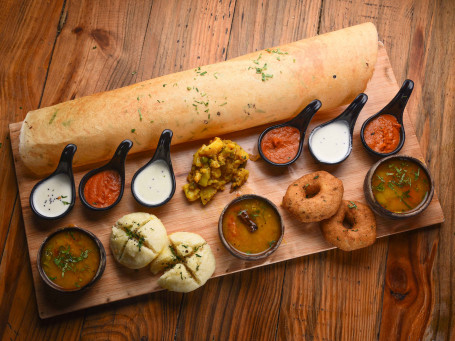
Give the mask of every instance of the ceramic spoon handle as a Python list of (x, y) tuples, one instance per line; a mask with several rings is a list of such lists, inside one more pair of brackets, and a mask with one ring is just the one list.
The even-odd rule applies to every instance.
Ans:
[(64, 149), (62, 152), (59, 163), (57, 167), (56, 172), (64, 172), (68, 174), (72, 174), (72, 161), (75, 153), (77, 149), (77, 146), (73, 144), (68, 144)]
[(302, 132), (306, 131), (307, 128), (311, 120), (316, 113), (320, 108), (322, 104), (319, 100), (314, 100), (309, 104), (293, 119), (289, 122), (292, 125), (296, 127)]

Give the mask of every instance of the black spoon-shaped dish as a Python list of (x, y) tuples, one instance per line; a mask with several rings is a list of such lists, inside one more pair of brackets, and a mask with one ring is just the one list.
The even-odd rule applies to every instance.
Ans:
[[(340, 115), (333, 119), (314, 128), (311, 132), (309, 136), (308, 145), (310, 153), (317, 161), (323, 164), (333, 165), (338, 164), (342, 162), (347, 159), (350, 154), (352, 150), (353, 138), (353, 132), (355, 124), (360, 113), (366, 103), (368, 99), (367, 95), (361, 92), (354, 100)], [(341, 122), (347, 126), (349, 131), (348, 143), (347, 150), (346, 154), (339, 159), (335, 161), (331, 162), (327, 160), (322, 159), (316, 155), (314, 142), (313, 138), (316, 132), (323, 128), (335, 122)]]
[[(399, 152), (402, 148), (404, 144), (405, 140), (405, 131), (403, 123), (403, 113), (410, 96), (411, 96), (414, 86), (413, 80), (406, 79), (398, 92), (392, 100), (380, 111), (366, 120), (363, 124), (361, 130), (360, 135), (362, 143), (366, 150), (371, 154), (375, 156), (382, 157), (393, 155)], [(391, 115), (395, 117), (401, 126), (400, 131), (400, 141), (396, 148), (391, 152), (385, 153), (381, 153), (374, 150), (366, 143), (364, 135), (367, 125), (375, 119), (380, 116), (386, 114)]]
[[(79, 186), (79, 197), (84, 206), (92, 210), (97, 211), (104, 211), (108, 210), (112, 208), (118, 204), (122, 198), (124, 192), (125, 180), (125, 162), (127, 155), (129, 151), (133, 145), (132, 141), (128, 140), (123, 140), (119, 145), (111, 160), (103, 166), (92, 170), (86, 174), (84, 176), (81, 180)], [(85, 187), (90, 178), (101, 172), (110, 170), (114, 171), (119, 174), (120, 178), (120, 190), (119, 194), (117, 198), (111, 205), (104, 207), (98, 207), (94, 206), (89, 202), (85, 196)]]
[[(175, 192), (176, 186), (176, 182), (171, 160), (170, 151), (170, 147), (173, 134), (172, 130), (166, 129), (162, 132), (158, 144), (152, 159), (135, 173), (132, 180), (131, 187), (132, 193), (136, 201), (140, 204), (146, 207), (158, 207), (163, 205), (170, 201)], [(140, 194), (138, 192), (148, 188), (152, 192), (158, 196), (162, 196), (162, 194), (157, 193), (160, 182), (162, 183), (169, 182), (170, 189), (162, 193), (166, 193), (166, 195), (159, 200), (152, 200), (148, 202), (142, 199)], [(164, 169), (160, 172), (159, 177), (145, 173), (141, 174), (142, 172), (152, 170), (150, 167), (157, 166), (162, 163), (166, 163)], [(141, 186), (141, 188), (137, 188), (137, 186)], [(138, 182), (136, 186), (134, 185)]]
[[(280, 166), (278, 167), (288, 166), (295, 162), (300, 156), (302, 151), (306, 131), (309, 124), (311, 120), (316, 113), (321, 107), (321, 102), (318, 100), (314, 100), (309, 104), (294, 118), (287, 122), (269, 127), (262, 132), (259, 137), (258, 142), (258, 148), (260, 156), (268, 163), (274, 166)], [(299, 130), (300, 134), (299, 147), (296, 155), (292, 159), (285, 163), (277, 163), (272, 161), (265, 156), (263, 152), (261, 143), (266, 134), (273, 130), (279, 128), (286, 127), (288, 126), (293, 127)]]
[[(50, 175), (36, 184), (31, 191), (29, 199), (30, 206), (33, 212), (40, 218), (48, 220), (54, 220), (59, 219), (67, 215), (74, 206), (76, 199), (76, 192), (72, 166), (73, 158), (78, 146), (69, 143), (63, 150), (56, 170)], [(70, 192), (65, 195), (57, 188), (51, 188), (56, 184), (52, 184), (53, 181), (57, 182), (58, 186), (58, 180), (62, 180), (64, 182), (69, 182)], [(63, 204), (64, 211), (57, 215), (52, 215), (52, 205), (61, 211), (62, 206)], [(47, 182), (48, 186), (40, 186)], [(49, 212), (49, 216), (45, 214), (41, 212)], [(41, 210), (37, 208), (41, 206)]]

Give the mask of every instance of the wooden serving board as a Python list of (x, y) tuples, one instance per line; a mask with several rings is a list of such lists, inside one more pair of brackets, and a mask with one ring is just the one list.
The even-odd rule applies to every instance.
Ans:
[[(178, 188), (171, 201), (162, 208), (148, 209), (136, 203), (131, 193), (130, 187), (133, 174), (151, 158), (152, 152), (143, 153), (129, 156), (126, 165), (126, 185), (123, 198), (117, 206), (108, 212), (93, 212), (84, 208), (78, 198), (71, 213), (61, 220), (54, 222), (43, 221), (35, 217), (29, 206), (29, 192), (39, 179), (31, 177), (26, 171), (18, 152), (19, 134), (22, 122), (9, 125), (17, 178), (38, 307), (40, 317), (45, 318), (161, 290), (157, 283), (158, 276), (153, 276), (147, 267), (138, 271), (126, 269), (115, 261), (110, 252), (109, 241), (111, 227), (117, 219), (128, 213), (139, 211), (152, 213), (159, 217), (167, 228), (168, 234), (178, 231), (198, 232), (209, 243), (216, 257), (215, 277), (266, 265), (335, 248), (325, 241), (320, 232), (318, 223), (302, 224), (279, 206), (289, 184), (303, 175), (318, 170), (326, 170), (342, 180), (345, 188), (344, 199), (365, 202), (362, 186), (367, 171), (376, 160), (364, 150), (359, 135), (361, 126), (365, 119), (382, 109), (393, 97), (399, 89), (385, 49), (381, 44), (374, 74), (366, 91), (369, 99), (359, 117), (355, 128), (352, 153), (346, 161), (336, 166), (324, 166), (316, 163), (309, 153), (306, 140), (303, 153), (297, 162), (286, 168), (273, 168), (262, 160), (247, 162), (250, 176), (247, 182), (238, 192), (230, 193), (228, 188), (223, 192), (218, 193), (205, 208), (199, 202), (191, 203), (187, 201), (181, 188), (191, 167), (192, 155), (205, 141), (192, 142), (172, 147), (172, 159)], [(85, 228), (97, 235), (104, 245), (107, 253), (107, 265), (103, 276), (94, 286), (84, 293), (65, 295), (50, 292), (40, 278), (36, 263), (38, 249), (45, 237), (58, 228), (72, 224)], [(220, 213), (225, 206), (239, 194), (254, 193), (268, 198), (278, 206), (284, 220), (285, 232), (283, 242), (277, 251), (265, 260), (250, 262), (237, 259), (226, 250), (219, 239), (217, 226)], [(377, 234), (378, 238), (439, 223), (445, 219), (436, 194), (430, 205), (422, 214), (410, 219), (398, 221), (377, 217)], [(222, 136), (237, 142), (250, 154), (257, 154), (257, 139), (264, 126)], [(404, 119), (406, 142), (400, 154), (411, 155), (424, 161), (409, 115), (405, 112)], [(308, 133), (316, 126), (337, 116), (345, 107), (318, 113), (309, 126)], [(74, 169), (76, 186), (87, 171), (100, 165)]]

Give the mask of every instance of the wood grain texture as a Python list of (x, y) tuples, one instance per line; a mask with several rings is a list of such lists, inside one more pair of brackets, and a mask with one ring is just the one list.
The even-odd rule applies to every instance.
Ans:
[[(363, 182), (366, 173), (376, 160), (369, 155), (360, 142), (360, 124), (355, 126), (353, 140), (353, 150), (348, 160), (339, 166), (322, 166), (312, 159), (306, 146), (298, 162), (285, 169), (272, 169), (263, 160), (248, 163), (250, 175), (247, 183), (236, 193), (220, 192), (205, 208), (199, 203), (189, 204), (181, 188), (185, 184), (190, 162), (195, 151), (201, 143), (197, 141), (174, 146), (171, 153), (177, 186), (177, 191), (169, 204), (153, 209), (142, 207), (135, 201), (129, 189), (133, 175), (152, 155), (148, 152), (132, 155), (128, 160), (125, 167), (126, 178), (124, 195), (121, 202), (108, 212), (90, 212), (78, 201), (69, 215), (57, 221), (43, 221), (35, 217), (29, 206), (29, 194), (38, 179), (29, 175), (18, 153), (18, 135), (22, 123), (10, 124), (16, 173), (20, 187), (20, 196), (40, 316), (45, 318), (85, 308), (160, 290), (157, 282), (158, 276), (152, 276), (147, 268), (137, 272), (127, 270), (116, 263), (108, 246), (111, 227), (122, 215), (137, 211), (149, 212), (158, 216), (167, 228), (168, 233), (183, 231), (199, 233), (211, 245), (217, 264), (214, 277), (220, 276), (324, 251), (333, 248), (322, 236), (317, 224), (302, 224), (283, 209), (279, 208), (286, 230), (283, 242), (278, 251), (263, 261), (257, 262), (240, 261), (228, 253), (219, 240), (217, 226), (220, 213), (225, 205), (239, 194), (253, 193), (265, 196), (279, 207), (287, 187), (291, 182), (305, 174), (321, 168), (330, 172), (345, 182), (344, 198), (364, 201)], [(94, 287), (77, 297), (72, 298), (49, 291), (39, 277), (36, 265), (37, 252), (43, 240), (51, 231), (69, 224), (84, 227), (98, 236), (106, 249), (107, 259), (106, 269), (102, 278)], [(360, 123), (383, 108), (397, 92), (398, 88), (384, 48), (380, 46), (374, 74), (366, 90), (369, 100), (358, 117)], [(377, 216), (377, 236), (381, 237), (441, 222), (443, 217), (436, 195), (426, 211), (414, 218), (392, 222)], [(249, 154), (257, 154), (256, 146), (258, 136), (265, 126), (242, 131), (222, 137), (238, 142)], [(405, 110), (404, 128), (407, 133), (405, 145), (400, 153), (421, 159), (421, 151)], [(320, 112), (310, 123), (309, 132), (318, 125), (331, 119), (341, 112), (343, 108)], [(75, 183), (79, 184), (81, 178), (87, 172), (88, 166), (74, 168)], [(58, 297), (58, 303), (52, 302), (54, 297)], [(200, 220), (202, 213), (205, 220)]]
[(380, 322), (377, 318), (377, 312), (382, 302), (382, 287), (385, 262), (381, 255), (387, 247), (387, 240), (380, 240), (372, 247), (348, 253), (338, 250), (312, 256), (289, 262), (286, 273), (283, 291), (283, 299), (278, 329), (278, 339), (285, 340), (292, 334), (296, 339), (309, 340), (372, 340), (376, 338), (379, 332)]
[[(455, 87), (455, 68), (452, 62), (455, 51), (455, 43), (446, 39), (455, 32), (455, 3), (446, 1), (417, 1), (412, 3), (413, 13), (412, 35), (409, 46), (409, 58), (404, 71), (417, 83), (416, 94), (409, 103), (410, 108), (414, 108), (413, 122), (420, 137), (420, 142), (425, 158), (437, 184), (436, 189), (441, 200), (446, 221), (437, 228), (412, 234), (406, 240), (401, 237), (392, 238), (388, 255), (381, 330), (381, 339), (417, 339), (450, 340), (455, 338), (454, 296), (455, 280), (455, 247), (455, 225), (453, 185), (455, 178), (455, 140), (454, 125), (455, 98), (453, 91)], [(395, 317), (392, 321), (389, 316)]]
[[(25, 335), (31, 332), (30, 326), (39, 323), (28, 258), (28, 253), (25, 247), (26, 242), (17, 190), (16, 178), (12, 167), (13, 161), (8, 126), (13, 121), (22, 120), (27, 112), (39, 106), (55, 40), (58, 33), (59, 22), (64, 1), (55, 1), (43, 3), (35, 1), (1, 1), (0, 6), (0, 167), (1, 171), (0, 184), (0, 258), (0, 338), (9, 340), (26, 339)], [(71, 332), (77, 331), (77, 318), (73, 318), (75, 328)], [(53, 333), (59, 329), (51, 327), (46, 332)]]
[(112, 1), (104, 2), (88, 1), (67, 1), (63, 16), (65, 20), (56, 44), (42, 101), (42, 106), (48, 106), (83, 96), (128, 85), (142, 80), (137, 73), (142, 54), (142, 50), (150, 12), (152, 5), (149, 1)]
[[(12, 165), (12, 156), (8, 131), (8, 124), (23, 119), (28, 111), (39, 106), (40, 100), (52, 49), (55, 41), (59, 19), (63, 1), (56, 1), (42, 5), (35, 1), (1, 1), (0, 6), (0, 141), (0, 163), (1, 167), (0, 190), (2, 194), (0, 198), (0, 256), (3, 252), (15, 201), (17, 190), (17, 184)], [(52, 23), (44, 26), (43, 22)]]
[[(99, 53), (94, 59), (83, 49), (74, 49), (75, 40), (59, 40), (60, 61), (52, 60), (53, 83), (65, 78), (58, 87), (46, 85), (46, 101), (58, 103), (60, 94), (65, 99), (130, 83), (167, 73), (261, 48), (261, 41), (289, 37), (292, 32), (320, 29), (320, 33), (365, 21), (374, 21), (399, 82), (409, 77), (415, 81), (414, 93), (407, 105), (427, 162), (435, 179), (446, 222), (433, 228), (380, 240), (371, 248), (372, 258), (362, 250), (350, 255), (335, 251), (268, 266), (265, 274), (259, 269), (211, 280), (194, 294), (169, 296), (158, 293), (43, 321), (38, 318), (19, 203), (12, 200), (17, 193), (7, 132), (7, 124), (22, 119), (26, 111), (37, 108), (58, 27), (65, 29), (65, 14), (58, 25), (62, 1), (5, 1), (0, 6), (0, 95), (1, 144), (0, 153), (1, 216), (0, 249), (4, 251), (0, 266), (0, 338), (8, 340), (93, 339), (151, 339), (160, 330), (163, 339), (172, 339), (176, 333), (179, 339), (186, 339), (182, 330), (196, 336), (236, 335), (228, 328), (237, 328), (239, 337), (275, 338), (270, 327), (265, 325), (266, 317), (255, 312), (262, 306), (272, 317), (270, 324), (276, 324), (278, 308), (279, 325), (277, 336), (282, 339), (369, 339), (453, 339), (455, 334), (454, 218), (454, 95), (454, 1), (413, 0), (397, 1), (324, 0), (321, 7), (319, 1), (222, 1), (218, 2), (200, 1), (164, 1), (135, 2), (147, 14), (147, 32), (139, 32), (131, 27), (143, 27), (142, 17), (131, 2), (109, 1), (103, 9), (95, 2), (82, 2), (81, 7), (69, 0), (66, 7), (79, 8), (70, 30), (89, 20), (89, 26), (83, 35), (89, 47), (94, 39), (90, 34), (90, 27), (106, 29), (115, 36), (116, 48), (108, 48), (106, 55), (99, 46), (91, 52)], [(371, 305), (351, 299), (384, 289), (384, 306), (374, 298)], [(215, 305), (216, 318), (212, 318), (213, 309), (196, 310), (193, 306), (196, 302), (209, 308), (214, 298), (228, 303)], [(393, 295), (387, 297), (386, 285), (400, 294), (411, 288), (412, 293), (399, 302)], [(253, 311), (253, 322), (244, 320), (243, 310), (236, 309), (237, 305)], [(125, 69), (134, 68), (136, 79), (115, 68), (116, 61)], [(245, 282), (260, 285), (261, 291), (255, 292), (241, 284)], [(346, 277), (359, 279), (362, 284), (346, 286)], [(140, 21), (138, 25), (124, 20), (131, 13)], [(210, 21), (213, 11), (228, 22)], [(86, 52), (73, 71), (70, 64), (81, 57), (75, 55)], [(284, 274), (284, 290), (279, 290), (276, 285)], [(356, 265), (371, 261), (370, 270)], [(183, 297), (180, 320), (177, 324), (179, 304)], [(278, 307), (275, 303), (282, 296), (282, 304)], [(396, 277), (391, 270), (405, 275)], [(270, 302), (261, 302), (267, 295)], [(145, 48), (139, 47), (141, 37)], [(147, 319), (139, 318), (145, 312)], [(5, 242), (9, 224), (10, 232)], [(70, 19), (72, 12), (65, 12)], [(73, 51), (65, 55), (64, 50)]]

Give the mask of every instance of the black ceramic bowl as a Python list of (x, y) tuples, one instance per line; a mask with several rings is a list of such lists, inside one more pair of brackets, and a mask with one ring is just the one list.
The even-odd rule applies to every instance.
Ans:
[[(368, 172), (365, 177), (363, 189), (364, 189), (364, 194), (367, 202), (373, 211), (377, 214), (383, 217), (395, 219), (403, 219), (412, 217), (418, 215), (426, 209), (432, 200), (434, 193), (434, 182), (428, 169), (423, 162), (411, 156), (399, 155), (391, 155), (393, 156), (386, 157), (380, 160), (373, 165)], [(427, 195), (419, 205), (413, 209), (402, 213), (398, 213), (390, 211), (381, 206), (375, 199), (372, 188), (372, 179), (375, 172), (379, 165), (391, 159), (396, 159), (396, 160), (413, 162), (420, 166), (427, 176), (429, 180), (430, 189)]]
[[(84, 175), (80, 182), (79, 187), (79, 197), (84, 206), (92, 210), (97, 211), (104, 211), (108, 210), (112, 208), (118, 204), (122, 198), (124, 190), (125, 182), (125, 161), (127, 154), (134, 144), (129, 140), (125, 140), (120, 143), (117, 149), (112, 158), (108, 163), (103, 166), (93, 170)], [(115, 202), (108, 206), (104, 207), (97, 207), (93, 206), (89, 203), (85, 197), (84, 190), (88, 180), (93, 176), (105, 170), (113, 170), (119, 173), (121, 181), (120, 192), (118, 197)]]
[[(230, 253), (234, 256), (243, 260), (253, 261), (263, 259), (269, 256), (278, 249), (280, 245), (284, 235), (284, 226), (282, 218), (276, 206), (269, 200), (263, 197), (257, 195), (251, 194), (246, 194), (248, 195), (243, 195), (231, 201), (223, 210), (221, 214), (219, 219), (218, 228), (219, 236), (223, 244)], [(260, 253), (254, 254), (250, 254), (239, 251), (229, 244), (225, 237), (224, 237), (222, 225), (223, 225), (223, 218), (225, 213), (230, 206), (236, 203), (246, 199), (257, 199), (264, 202), (270, 206), (275, 211), (279, 218), (281, 231), (280, 237), (272, 247)]]
[[(175, 193), (176, 185), (175, 175), (173, 170), (170, 153), (170, 147), (173, 134), (172, 130), (166, 129), (162, 132), (158, 144), (154, 154), (150, 161), (142, 167), (134, 174), (131, 184), (131, 189), (133, 196), (138, 203), (146, 207), (158, 207), (163, 205), (170, 201), (174, 194)], [(138, 175), (146, 168), (154, 162), (163, 160), (167, 165), (171, 178), (172, 188), (170, 193), (168, 197), (164, 200), (158, 203), (152, 204), (142, 201), (135, 192), (134, 185)]]
[[(301, 111), (296, 117), (291, 120), (281, 124), (276, 125), (269, 127), (262, 132), (259, 137), (258, 142), (258, 148), (261, 158), (271, 165), (281, 167), (288, 166), (296, 161), (300, 157), (303, 147), (306, 130), (313, 116), (314, 116), (321, 106), (321, 102), (318, 100), (314, 100)], [(296, 128), (300, 131), (300, 138), (298, 151), (294, 158), (289, 161), (285, 163), (276, 163), (268, 159), (264, 154), (262, 150), (261, 143), (265, 135), (272, 130), (286, 126), (290, 126)]]
[[(74, 206), (76, 199), (76, 192), (74, 178), (72, 168), (72, 163), (73, 157), (77, 149), (76, 145), (72, 144), (68, 144), (62, 152), (59, 163), (55, 171), (50, 175), (44, 179), (38, 182), (33, 188), (30, 194), (29, 199), (29, 203), (31, 208), (35, 215), (42, 219), (49, 220), (56, 220), (61, 218), (67, 215), (71, 211)], [(36, 190), (41, 184), (55, 176), (60, 174), (64, 174), (68, 176), (70, 180), (71, 186), (71, 202), (66, 210), (61, 214), (57, 216), (46, 216), (40, 213), (37, 209), (34, 204), (33, 197)]]
[[(409, 80), (405, 80), (401, 88), (393, 99), (380, 111), (374, 115), (368, 118), (362, 125), (360, 135), (362, 143), (365, 149), (372, 155), (378, 157), (386, 157), (398, 153), (402, 148), (404, 144), (405, 140), (405, 131), (403, 123), (403, 115), (406, 105), (413, 90), (414, 85), (413, 81), (408, 79)], [(365, 140), (364, 135), (365, 129), (368, 124), (373, 120), (380, 116), (386, 114), (393, 115), (401, 126), (400, 133), (400, 141), (396, 149), (391, 152), (387, 153), (381, 153), (376, 151), (369, 147)]]
[[(79, 227), (65, 227), (55, 231), (45, 238), (40, 247), (38, 251), (37, 258), (37, 265), (39, 273), (42, 279), (47, 286), (56, 291), (63, 293), (72, 293), (84, 291), (94, 284), (102, 275), (105, 269), (106, 263), (106, 255), (104, 247), (99, 239), (92, 233), (86, 230)], [(90, 282), (83, 286), (79, 288), (71, 290), (67, 290), (57, 285), (51, 280), (48, 277), (44, 271), (41, 265), (41, 257), (44, 247), (49, 240), (54, 236), (59, 233), (64, 232), (68, 232), (70, 231), (77, 231), (81, 232), (85, 234), (96, 243), (99, 253), (100, 257), (100, 261), (97, 272)]]
[[(366, 103), (368, 99), (367, 95), (362, 93), (356, 97), (354, 101), (350, 104), (346, 110), (334, 119), (329, 121), (314, 128), (311, 132), (309, 136), (308, 142), (308, 146), (310, 153), (314, 159), (323, 164), (333, 165), (338, 164), (342, 162), (348, 158), (352, 150), (353, 140), (353, 132), (356, 121), (361, 111)], [(322, 160), (316, 156), (312, 146), (312, 139), (315, 133), (320, 129), (337, 121), (342, 121), (346, 123), (349, 128), (349, 144), (347, 152), (343, 158), (335, 162), (330, 162)]]

